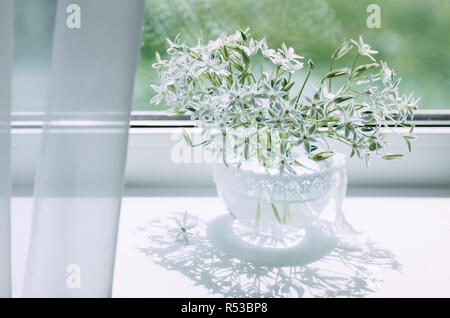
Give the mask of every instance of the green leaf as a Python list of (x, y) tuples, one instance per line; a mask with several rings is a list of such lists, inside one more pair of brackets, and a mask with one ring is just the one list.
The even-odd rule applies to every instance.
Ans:
[(412, 149), (411, 144), (411, 142), (407, 139), (405, 139), (406, 145), (407, 143), (408, 151), (411, 152), (411, 147)]
[(297, 160), (296, 161), (295, 159), (294, 164), (298, 166), (312, 171), (316, 171), (317, 173), (317, 170), (311, 168), (306, 166), (307, 165), (305, 165), (301, 163)]
[(237, 63), (233, 63), (233, 65), (236, 69), (242, 73), (246, 70), (241, 66), (241, 65)]
[(303, 143), (305, 149), (307, 153), (310, 153), (311, 151), (311, 147), (309, 142), (307, 141), (309, 140), (305, 140)]
[(301, 138), (301, 134), (300, 133), (295, 131), (291, 131), (290, 134), (294, 136), (294, 137)]
[(350, 95), (344, 95), (342, 96), (338, 96), (332, 100), (336, 103), (341, 103), (343, 102), (354, 98), (354, 96)]
[(315, 66), (312, 60), (310, 58), (307, 63), (308, 64), (308, 68), (310, 72), (314, 70)]
[(293, 175), (297, 175), (296, 171), (288, 164), (286, 164), (285, 167), (285, 169)]
[(286, 92), (288, 92), (292, 87), (295, 83), (296, 82), (292, 82), (290, 83), (285, 86), (284, 86), (282, 90)]
[(391, 160), (403, 158), (403, 154), (387, 154), (389, 155), (384, 155), (382, 158), (385, 160)]
[(365, 126), (361, 128), (361, 131), (364, 132), (369, 132), (374, 130), (376, 128), (372, 126)]
[(172, 117), (180, 116), (185, 114), (188, 111), (183, 109), (182, 109), (178, 109), (174, 111), (168, 111), (168, 115)]
[(343, 39), (338, 45), (332, 55), (332, 59), (335, 60), (337, 60), (341, 58), (350, 51), (353, 47), (350, 42), (346, 39)]
[(230, 57), (229, 56), (229, 54), (226, 46), (223, 47), (225, 59), (226, 58)]
[(241, 30), (240, 31), (241, 35), (244, 41), (247, 41), (247, 37), (245, 33)]
[(191, 139), (188, 133), (184, 130), (183, 131), (183, 136), (186, 144), (191, 147), (194, 148), (194, 147), (203, 146), (201, 145), (205, 146), (211, 144), (214, 138), (212, 137), (209, 139), (205, 140), (200, 143), (196, 144), (193, 144)]
[(242, 56), (245, 66), (248, 67), (250, 63), (250, 61), (249, 56), (244, 52), (246, 51), (240, 50), (240, 52)]
[(315, 161), (320, 161), (325, 160), (335, 155), (335, 153), (331, 151), (326, 151), (318, 153), (311, 157), (312, 160)]
[(357, 77), (361, 75), (365, 72), (375, 68), (379, 67), (379, 64), (377, 63), (371, 63), (373, 64), (369, 64), (361, 65), (359, 66), (354, 69), (351, 75), (353, 77)]
[(309, 135), (313, 135), (316, 131), (317, 130), (317, 126), (318, 125), (314, 124), (313, 125), (309, 127), (307, 131)]
[(375, 141), (373, 142), (369, 145), (369, 149), (370, 151), (374, 151), (380, 148), (382, 148), (381, 144)]
[(328, 78), (333, 78), (349, 74), (350, 73), (350, 69), (347, 67), (343, 68), (336, 69), (331, 71), (326, 74), (322, 81), (323, 81)]
[(410, 135), (406, 135), (402, 136), (405, 141), (406, 145), (407, 143), (408, 151), (411, 152), (411, 148), (412, 148), (410, 139), (411, 140), (415, 139), (415, 137)]
[(192, 141), (189, 135), (186, 131), (187, 130), (183, 130), (183, 136), (185, 141), (187, 145), (191, 147), (193, 146)]

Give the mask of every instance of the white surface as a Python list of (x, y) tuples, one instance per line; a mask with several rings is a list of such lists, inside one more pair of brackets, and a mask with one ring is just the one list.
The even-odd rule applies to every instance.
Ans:
[[(381, 270), (379, 278), (383, 280), (376, 291), (368, 296), (381, 297), (450, 297), (450, 234), (450, 198), (366, 197), (348, 197), (344, 205), (349, 220), (356, 229), (365, 231), (366, 235), (374, 241), (387, 248), (396, 256), (396, 260), (402, 265), (401, 273), (389, 269)], [(119, 240), (117, 253), (115, 279), (113, 293), (115, 297), (198, 297), (221, 296), (220, 292), (212, 295), (207, 289), (176, 270), (169, 271), (165, 267), (155, 264), (152, 258), (142, 253), (138, 248), (145, 247), (148, 241), (139, 229), (150, 221), (177, 211), (188, 211), (190, 215), (197, 215), (201, 220), (209, 221), (226, 212), (224, 207), (217, 197), (154, 197), (142, 198), (136, 197), (123, 199)], [(13, 256), (14, 276), (14, 296), (20, 295), (21, 274), (27, 237), (26, 231), (18, 232), (18, 227), (27, 228), (31, 200), (27, 198), (14, 198), (13, 203), (14, 252)]]

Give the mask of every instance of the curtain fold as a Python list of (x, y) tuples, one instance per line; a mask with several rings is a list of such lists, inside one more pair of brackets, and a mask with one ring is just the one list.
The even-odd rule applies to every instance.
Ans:
[(57, 9), (50, 76), (49, 102), (44, 127), (40, 159), (35, 184), (32, 228), (24, 281), (24, 297), (111, 297), (116, 241), (128, 139), (129, 117), (131, 109), (133, 86), (137, 61), (144, 0), (80, 0), (76, 2), (81, 9), (81, 28), (69, 29), (66, 24), (69, 14), (66, 10), (73, 1), (59, 0)]
[(0, 3), (0, 297), (11, 297), (11, 233), (10, 210), (11, 183), (10, 162), (10, 123), (11, 101), (11, 88), (13, 52), (13, 4), (12, 0), (2, 0)]

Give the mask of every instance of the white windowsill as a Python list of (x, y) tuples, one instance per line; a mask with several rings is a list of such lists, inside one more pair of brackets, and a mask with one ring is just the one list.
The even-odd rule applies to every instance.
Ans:
[[(344, 204), (344, 209), (351, 224), (358, 230), (364, 231), (368, 238), (391, 251), (402, 266), (402, 272), (385, 269), (372, 268), (382, 280), (374, 293), (369, 293), (368, 297), (450, 297), (450, 277), (447, 272), (450, 265), (450, 254), (447, 244), (450, 239), (450, 198), (424, 197), (407, 198), (402, 195), (396, 197), (374, 196), (373, 192), (368, 195), (348, 196)], [(208, 269), (205, 265), (204, 281), (194, 282), (182, 268), (174, 268), (170, 270), (163, 264), (158, 265), (155, 258), (144, 254), (138, 248), (149, 247), (145, 234), (139, 232), (138, 228), (153, 220), (164, 217), (178, 211), (198, 216), (203, 221), (207, 222), (227, 213), (221, 201), (213, 195), (214, 189), (201, 192), (198, 188), (196, 196), (188, 196), (189, 190), (179, 189), (171, 194), (166, 190), (154, 190), (154, 197), (125, 197), (123, 201), (116, 264), (114, 291), (114, 297), (198, 297), (223, 296), (220, 291), (213, 293), (208, 284)], [(31, 198), (13, 198), (14, 290), (15, 296), (19, 295), (21, 283), (20, 273), (23, 268), (23, 264), (26, 246), (27, 233), (17, 232), (17, 228), (24, 228), (28, 225), (32, 202)], [(316, 268), (321, 266), (321, 260), (309, 265)], [(428, 193), (426, 189), (418, 189), (420, 193)], [(201, 264), (207, 264), (210, 260), (206, 258)], [(401, 189), (396, 190), (401, 194)]]

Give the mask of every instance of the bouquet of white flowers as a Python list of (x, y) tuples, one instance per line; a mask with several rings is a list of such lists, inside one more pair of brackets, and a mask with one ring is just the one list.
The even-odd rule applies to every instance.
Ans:
[[(323, 76), (311, 96), (304, 96), (304, 89), (314, 69), (312, 60), (306, 60), (285, 44), (276, 50), (268, 47), (265, 39), (258, 41), (251, 38), (248, 29), (229, 36), (225, 33), (217, 39), (204, 44), (201, 39), (194, 48), (181, 43), (178, 35), (174, 41), (168, 40), (170, 60), (162, 60), (157, 52), (153, 67), (159, 71), (160, 86), (150, 85), (157, 93), (150, 103), (157, 104), (164, 100), (170, 108), (169, 112), (175, 115), (190, 114), (199, 127), (203, 128), (205, 139), (200, 145), (211, 147), (220, 154), (225, 165), (234, 164), (239, 166), (242, 162), (254, 160), (267, 169), (276, 169), (281, 173), (296, 174), (296, 166), (304, 166), (305, 160), (322, 161), (335, 154), (326, 140), (332, 139), (344, 143), (351, 149), (351, 156), (355, 155), (367, 162), (372, 155), (380, 155), (387, 160), (401, 158), (401, 154), (385, 153), (387, 132), (394, 131), (404, 139), (410, 151), (414, 125), (410, 122), (419, 101), (411, 96), (399, 95), (399, 79), (395, 79), (394, 72), (385, 62), (376, 60), (373, 55), (378, 54), (360, 36), (359, 41), (349, 40), (341, 41), (331, 56), (330, 71)], [(335, 67), (342, 57), (355, 51), (354, 61), (350, 67)], [(295, 82), (295, 74), (305, 67), (307, 72), (302, 80)], [(409, 127), (407, 134), (400, 134), (392, 127)], [(186, 142), (193, 147), (190, 136), (185, 133)], [(301, 152), (293, 151), (300, 148)]]

